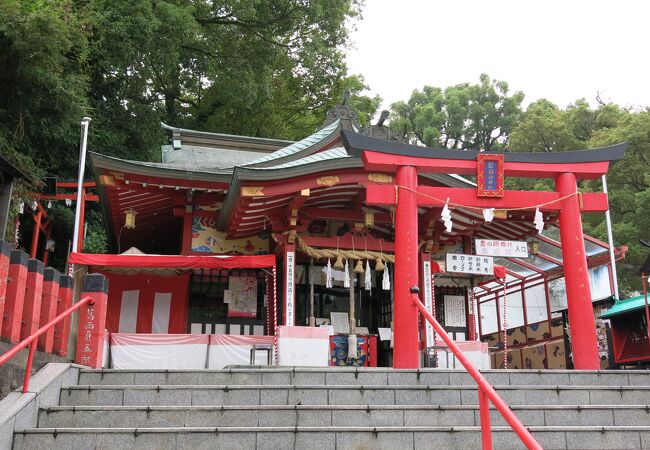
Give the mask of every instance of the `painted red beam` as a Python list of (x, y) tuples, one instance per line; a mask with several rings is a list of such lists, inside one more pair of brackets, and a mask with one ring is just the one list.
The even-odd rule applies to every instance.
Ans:
[[(502, 209), (525, 208), (534, 209), (536, 205), (551, 202), (555, 202), (539, 208), (543, 211), (559, 211), (561, 207), (560, 195), (556, 192), (536, 191), (525, 191), (505, 190), (503, 198), (479, 198), (475, 188), (423, 187), (419, 187), (418, 206), (443, 206), (448, 197), (449, 202), (469, 207)], [(382, 205), (390, 205), (395, 204), (395, 185), (367, 185), (366, 200), (367, 204)], [(608, 199), (605, 193), (582, 193), (582, 199), (583, 205), (582, 212), (605, 212), (608, 208)]]
[[(409, 166), (418, 167), (419, 173), (450, 173), (462, 175), (475, 175), (477, 170), (475, 160), (427, 158), (384, 153), (365, 150), (362, 157), (366, 170), (387, 171), (395, 172), (399, 166)], [(504, 175), (517, 177), (552, 178), (568, 171), (575, 174), (578, 179), (597, 179), (608, 172), (609, 161), (589, 162), (570, 164), (569, 171), (566, 164), (558, 164), (523, 162), (506, 162), (504, 164)]]

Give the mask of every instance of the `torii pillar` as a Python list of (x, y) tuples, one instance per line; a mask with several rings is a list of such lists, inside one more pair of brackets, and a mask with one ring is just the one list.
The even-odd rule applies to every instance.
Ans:
[(395, 234), (394, 301), (394, 338), (393, 367), (398, 368), (419, 368), (418, 327), (418, 311), (411, 301), (410, 287), (419, 284), (418, 225), (417, 170), (414, 166), (401, 166), (396, 169), (396, 179), (397, 185), (402, 187), (396, 193)]

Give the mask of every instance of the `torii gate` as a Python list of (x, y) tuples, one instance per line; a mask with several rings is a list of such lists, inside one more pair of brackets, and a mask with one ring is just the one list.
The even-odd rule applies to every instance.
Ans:
[[(591, 150), (551, 153), (482, 153), (469, 151), (437, 150), (374, 139), (342, 130), (343, 141), (349, 153), (362, 158), (366, 170), (395, 173), (395, 184), (366, 185), (366, 205), (395, 205), (394, 334), (394, 350), (393, 359), (395, 368), (419, 368), (418, 339), (418, 311), (410, 301), (410, 286), (419, 285), (418, 242), (418, 206), (443, 207), (448, 198), (450, 203), (473, 207), (503, 209), (528, 208), (559, 212), (559, 220), (565, 276), (574, 365), (576, 369), (599, 369), (600, 365), (598, 352), (581, 218), (581, 212), (605, 212), (608, 208), (608, 199), (605, 193), (577, 193), (577, 179), (598, 179), (607, 173), (610, 164), (623, 158), (627, 143)], [(459, 188), (418, 186), (418, 173), (444, 173), (477, 175), (478, 188)], [(556, 192), (504, 190), (504, 176), (543, 178), (555, 179)]]

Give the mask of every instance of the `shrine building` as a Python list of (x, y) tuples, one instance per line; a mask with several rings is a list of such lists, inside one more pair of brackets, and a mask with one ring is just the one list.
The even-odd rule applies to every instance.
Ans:
[[(162, 163), (135, 161), (89, 153), (109, 240), (111, 255), (71, 254), (71, 262), (108, 275), (109, 283), (107, 330), (117, 339), (110, 346), (146, 344), (142, 339), (198, 339), (207, 335), (225, 347), (215, 367), (246, 362), (252, 344), (276, 343), (268, 355), (251, 354), (251, 362), (305, 365), (345, 365), (412, 367), (460, 367), (410, 302), (410, 289), (417, 285), (424, 305), (481, 368), (608, 368), (607, 326), (597, 317), (616, 295), (608, 243), (582, 234), (581, 213), (603, 214), (608, 208), (607, 194), (579, 192), (578, 180), (599, 178), (623, 155), (625, 144), (600, 149), (552, 153), (506, 153), (439, 150), (409, 145), (382, 123), (361, 128), (351, 107), (341, 103), (328, 112), (326, 122), (311, 135), (297, 142), (187, 130), (163, 124), (171, 143), (162, 146)], [(509, 177), (551, 178), (557, 189), (545, 192), (507, 190)], [(295, 339), (292, 348), (276, 345), (282, 337)], [(623, 258), (626, 248), (616, 249), (613, 256)], [(309, 340), (320, 342), (313, 351)]]

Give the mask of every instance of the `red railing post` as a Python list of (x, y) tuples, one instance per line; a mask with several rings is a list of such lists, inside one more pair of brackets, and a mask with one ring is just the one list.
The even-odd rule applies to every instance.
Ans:
[(9, 261), (11, 250), (11, 246), (7, 243), (3, 241), (0, 241), (0, 331), (2, 328), (5, 315), (5, 309), (7, 290), (7, 285), (9, 273)]
[[(61, 356), (67, 356), (68, 339), (70, 331), (70, 316), (66, 316), (63, 320), (56, 324), (54, 330), (54, 339), (53, 352)], [(59, 288), (59, 296), (57, 304), (57, 315), (59, 315), (69, 308), (72, 304), (73, 284), (75, 280), (71, 277), (63, 274), (60, 279)]]
[(5, 317), (2, 327), (2, 337), (9, 340), (12, 344), (20, 342), (20, 336), (26, 286), (28, 256), (23, 250), (13, 250), (10, 255), (10, 259), (5, 309)]
[(44, 269), (44, 265), (40, 260), (34, 259), (30, 259), (28, 263), (28, 270), (26, 284), (21, 332), (21, 339), (25, 339), (31, 335), (39, 329), (39, 321), (41, 309), (42, 293)]
[[(53, 320), (57, 314), (57, 305), (59, 294), (59, 290), (60, 272), (53, 268), (45, 267), (40, 314), (40, 328)], [(52, 354), (55, 328), (50, 328), (48, 332), (40, 337), (38, 341), (38, 349)]]
[(22, 393), (26, 393), (28, 390), (31, 373), (36, 345), (35, 340), (32, 340), (29, 346), (29, 352), (27, 361), (23, 384), (23, 388)]
[(81, 307), (79, 313), (79, 321), (75, 361), (76, 363), (89, 366), (93, 368), (101, 368), (103, 363), (104, 341), (104, 332), (106, 323), (108, 284), (108, 280), (104, 275), (98, 274), (89, 274), (84, 276), (83, 280), (82, 297), (90, 297), (94, 300), (93, 304), (88, 304)]
[(480, 415), (480, 422), (482, 442), (482, 446), (483, 450), (492, 450), (492, 441), (491, 424), (489, 404), (489, 400), (486, 394), (483, 389), (479, 387), (478, 390), (479, 403)]

